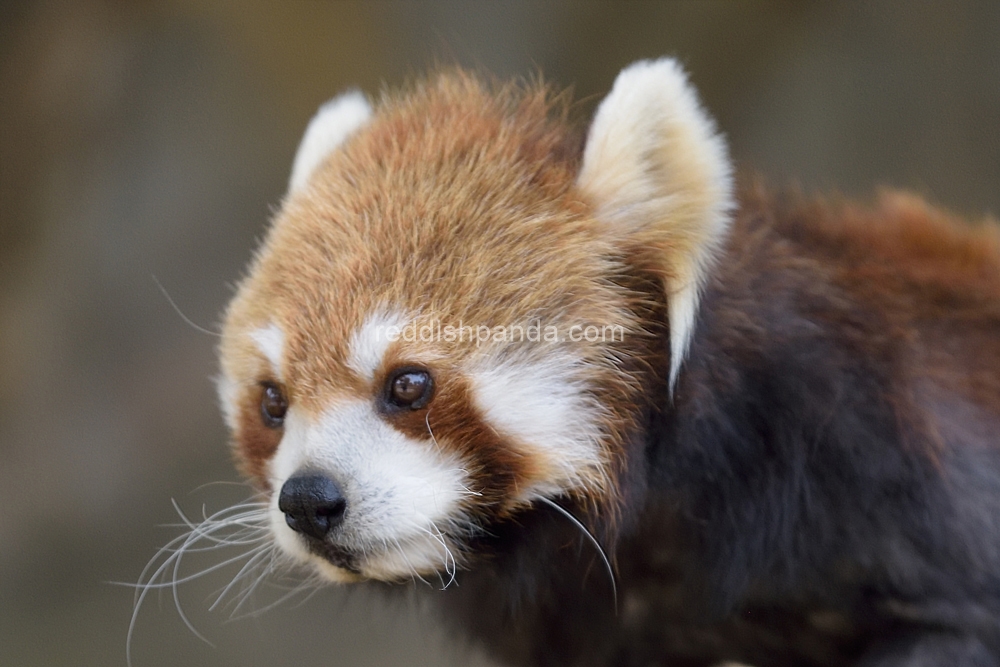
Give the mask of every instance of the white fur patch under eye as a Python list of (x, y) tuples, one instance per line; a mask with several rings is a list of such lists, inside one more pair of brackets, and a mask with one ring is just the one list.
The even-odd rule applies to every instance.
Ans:
[(284, 332), (275, 324), (270, 325), (252, 331), (249, 335), (261, 352), (269, 362), (277, 380), (282, 380), (282, 363), (285, 341)]
[(501, 433), (514, 439), (548, 464), (550, 476), (522, 490), (522, 501), (541, 495), (550, 496), (591, 484), (599, 477), (602, 464), (599, 427), (597, 421), (599, 407), (586, 393), (582, 384), (576, 378), (579, 371), (571, 357), (553, 356), (542, 362), (510, 361), (472, 373), (474, 400), (490, 424)]
[(289, 192), (293, 193), (304, 188), (315, 171), (324, 160), (353, 133), (368, 121), (373, 112), (367, 100), (360, 91), (351, 91), (329, 101), (322, 106), (310, 122), (301, 141), (294, 160), (290, 179)]
[(406, 320), (401, 314), (380, 312), (369, 316), (365, 321), (352, 335), (347, 365), (365, 379), (369, 381), (373, 381), (375, 372), (381, 364), (385, 354), (389, 347), (393, 342), (393, 338), (398, 338), (400, 331)]

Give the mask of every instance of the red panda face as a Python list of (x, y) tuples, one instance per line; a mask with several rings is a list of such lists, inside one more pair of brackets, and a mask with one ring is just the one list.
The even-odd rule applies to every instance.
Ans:
[(618, 472), (626, 462), (623, 439), (634, 415), (640, 381), (633, 357), (642, 357), (651, 323), (642, 321), (651, 295), (636, 288), (639, 269), (656, 281), (671, 278), (628, 239), (609, 233), (604, 199), (589, 195), (612, 187), (601, 181), (580, 187), (590, 165), (545, 90), (489, 92), (470, 76), (446, 75), (400, 98), (387, 100), (373, 117), (360, 95), (347, 95), (324, 108), (307, 132), (293, 169), (291, 190), (225, 318), (220, 393), (237, 458), (246, 474), (268, 495), (273, 538), (282, 550), (334, 580), (393, 580), (453, 570), (469, 563), (468, 541), (491, 522), (507, 518), (541, 498), (571, 497), (602, 512), (614, 512)]

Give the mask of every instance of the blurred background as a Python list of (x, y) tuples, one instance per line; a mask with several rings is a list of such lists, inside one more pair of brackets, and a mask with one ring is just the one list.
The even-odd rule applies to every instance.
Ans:
[[(281, 195), (300, 133), (318, 104), (349, 86), (376, 93), (441, 63), (462, 63), (506, 76), (541, 72), (593, 108), (620, 68), (638, 58), (679, 55), (727, 137), (739, 170), (765, 175), (770, 183), (870, 198), (880, 184), (912, 189), (957, 212), (976, 218), (1000, 213), (1000, 3), (990, 1), (770, 2), (510, 1), (358, 2), (223, 0), (5, 0), (0, 14), (0, 666), (123, 665), (134, 591), (108, 582), (134, 582), (156, 550), (180, 533), (171, 499), (193, 516), (246, 498), (247, 488), (210, 482), (235, 481), (212, 385), (215, 339), (186, 324), (157, 287), (157, 280), (189, 319), (211, 330)], [(250, 617), (277, 598), (264, 590), (241, 607), (208, 608), (235, 570), (179, 586), (181, 605), (212, 647), (187, 630), (169, 594), (149, 597), (137, 618), (132, 645), (133, 667), (192, 665), (489, 665), (489, 659), (461, 647), (412, 603), (386, 601), (365, 591), (328, 589)], [(220, 559), (210, 556), (182, 569), (183, 576)]]

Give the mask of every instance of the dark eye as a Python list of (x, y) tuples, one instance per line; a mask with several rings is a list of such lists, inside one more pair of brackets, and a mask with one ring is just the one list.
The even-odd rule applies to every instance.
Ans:
[(391, 375), (388, 384), (388, 398), (390, 403), (400, 408), (418, 409), (427, 405), (433, 394), (433, 381), (429, 371), (418, 369), (402, 369)]
[(276, 385), (272, 383), (264, 383), (260, 406), (263, 423), (270, 428), (280, 428), (283, 424), (284, 418), (288, 408), (288, 402), (280, 388)]

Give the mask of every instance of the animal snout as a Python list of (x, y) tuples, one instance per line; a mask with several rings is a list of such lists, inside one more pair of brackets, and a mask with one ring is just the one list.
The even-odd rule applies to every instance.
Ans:
[(278, 501), (278, 508), (284, 513), (287, 525), (294, 531), (321, 541), (342, 522), (347, 506), (347, 502), (336, 482), (324, 474), (311, 473), (298, 473), (289, 478), (281, 488)]

